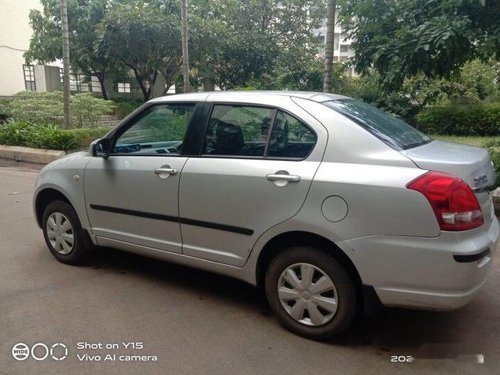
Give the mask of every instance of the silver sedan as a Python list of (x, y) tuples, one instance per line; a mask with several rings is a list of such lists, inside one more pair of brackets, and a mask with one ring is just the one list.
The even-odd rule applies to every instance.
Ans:
[(113, 247), (234, 277), (265, 289), (270, 306), (282, 324), (295, 333), (314, 339), (327, 339), (346, 331), (368, 296), (387, 306), (444, 310), (457, 308), (469, 302), (481, 287), (491, 266), (499, 231), (489, 191), (494, 188), (495, 174), (488, 152), (480, 148), (435, 141), (405, 123), (369, 105), (346, 97), (316, 93), (274, 92), (225, 92), (176, 95), (152, 100), (131, 114), (100, 140), (93, 142), (88, 152), (73, 153), (46, 166), (38, 175), (33, 210), (51, 253), (61, 262), (79, 265), (99, 246)]

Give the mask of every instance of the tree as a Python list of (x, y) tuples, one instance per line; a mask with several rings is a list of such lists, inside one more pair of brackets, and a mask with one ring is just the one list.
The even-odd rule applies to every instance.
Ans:
[(295, 66), (297, 61), (304, 61), (303, 56), (313, 59), (317, 50), (318, 42), (312, 31), (320, 26), (324, 10), (323, 0), (284, 0), (279, 2), (264, 0), (201, 0), (190, 3), (190, 41), (192, 62), (197, 73), (205, 82), (211, 81), (223, 89), (230, 89), (257, 82), (263, 85), (268, 84), (267, 78), (273, 76), (273, 70), (284, 65)]
[(354, 63), (356, 70), (366, 74), (372, 67), (380, 74), (382, 85), (385, 91), (399, 89), (406, 78), (421, 72), (428, 78), (447, 77), (456, 72), (468, 61), (477, 58), (485, 60), (495, 55), (500, 56), (500, 5), (498, 0), (344, 0), (340, 0), (340, 21), (349, 36), (354, 39), (353, 46), (355, 52)]
[[(110, 55), (106, 44), (103, 40), (103, 31), (101, 24), (107, 9), (106, 4), (108, 0), (68, 0), (68, 6), (69, 32), (71, 36), (70, 55), (71, 59), (70, 63), (74, 71), (96, 77), (99, 81), (103, 98), (107, 100), (107, 94), (104, 82), (107, 75), (114, 68), (114, 57)], [(31, 10), (29, 17), (33, 32), (28, 51), (24, 54), (27, 62), (37, 61), (42, 64), (52, 62), (62, 58), (61, 17), (59, 6), (59, 0), (41, 0), (43, 11)]]
[(328, 0), (327, 13), (326, 25), (327, 29), (326, 31), (325, 46), (325, 62), (323, 82), (323, 91), (328, 93), (332, 93), (332, 74), (334, 54), (334, 41), (335, 29), (336, 7), (336, 0)]
[(149, 100), (159, 72), (165, 77), (167, 85), (171, 85), (178, 70), (181, 56), (180, 22), (178, 8), (173, 0), (163, 1), (159, 0), (147, 2), (136, 0), (118, 0), (110, 3), (104, 23), (105, 30), (104, 39), (109, 49), (109, 53), (114, 56), (123, 64), (131, 70), (139, 85), (145, 101)]

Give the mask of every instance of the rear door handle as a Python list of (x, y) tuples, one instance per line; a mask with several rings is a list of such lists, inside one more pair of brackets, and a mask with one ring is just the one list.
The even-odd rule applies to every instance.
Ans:
[(299, 182), (301, 179), (301, 177), (297, 175), (281, 174), (269, 174), (267, 175), (266, 176), (267, 180), (272, 181), (282, 181), (295, 182)]

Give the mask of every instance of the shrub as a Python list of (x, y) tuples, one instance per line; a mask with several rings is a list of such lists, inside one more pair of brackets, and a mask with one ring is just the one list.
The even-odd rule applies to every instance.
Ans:
[(50, 92), (43, 92), (23, 91), (14, 95), (9, 104), (10, 113), (13, 119), (20, 121), (27, 121), (41, 124), (56, 123), (60, 123), (63, 115), (62, 100), (62, 92), (58, 91)]
[(5, 123), (0, 125), (0, 144), (9, 145), (13, 145), (24, 146), (29, 138), (30, 132), (32, 129), (32, 125), (25, 121), (16, 121), (10, 120)]
[(490, 152), (491, 158), (495, 167), (496, 171), (497, 178), (496, 183), (497, 186), (500, 186), (500, 140), (494, 140), (496, 141), (491, 141), (486, 144), (485, 146), (488, 150)]
[(82, 128), (83, 127), (96, 127), (101, 116), (112, 113), (116, 105), (111, 101), (101, 99), (95, 97), (89, 93), (73, 94), (71, 101), (71, 121), (72, 127)]
[(111, 130), (108, 128), (83, 128), (79, 129), (74, 129), (66, 130), (72, 134), (77, 144), (75, 149), (87, 149), (92, 141), (102, 137)]
[(74, 137), (70, 132), (54, 125), (42, 125), (44, 126), (33, 127), (26, 144), (31, 147), (46, 149), (50, 149), (67, 151), (72, 150), (77, 148), (77, 143)]
[[(39, 124), (61, 124), (63, 119), (63, 95), (61, 91), (45, 92), (24, 91), (14, 95), (8, 106), (10, 114), (14, 120), (21, 121), (26, 121)], [(113, 112), (115, 105), (112, 101), (107, 101), (93, 96), (89, 93), (76, 94), (71, 96), (71, 125), (74, 127), (97, 127), (100, 117)]]
[(120, 118), (124, 118), (131, 113), (137, 108), (143, 104), (143, 101), (139, 100), (127, 99), (117, 99), (113, 101), (115, 105), (114, 114)]
[(481, 103), (468, 106), (451, 105), (431, 107), (421, 112), (417, 116), (417, 121), (419, 129), (430, 134), (466, 136), (496, 136), (500, 135), (500, 102), (494, 103)]
[(11, 99), (7, 98), (0, 98), (0, 123), (1, 123), (5, 121), (11, 116), (10, 111), (10, 103)]
[(23, 146), (57, 150), (69, 151), (86, 149), (93, 140), (100, 138), (106, 134), (110, 129), (104, 128), (63, 129), (53, 124), (35, 125), (31, 123), (23, 121), (14, 121), (12, 120), (4, 124), (0, 125), (0, 144)]

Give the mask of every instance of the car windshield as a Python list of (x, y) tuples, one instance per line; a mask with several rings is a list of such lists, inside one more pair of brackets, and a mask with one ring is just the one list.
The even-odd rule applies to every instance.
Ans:
[(344, 115), (354, 121), (367, 130), (392, 147), (405, 150), (412, 148), (431, 142), (432, 139), (403, 121), (373, 106), (357, 100), (351, 99), (340, 99), (338, 100), (324, 102), (323, 104)]

